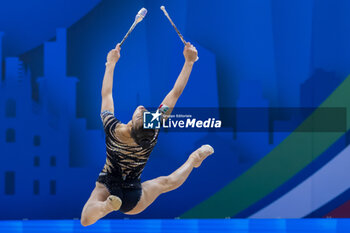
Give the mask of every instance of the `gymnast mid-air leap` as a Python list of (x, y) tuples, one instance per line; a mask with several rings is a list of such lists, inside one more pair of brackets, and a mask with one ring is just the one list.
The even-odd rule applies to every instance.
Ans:
[[(159, 195), (173, 190), (181, 186), (188, 177), (193, 169), (199, 167), (204, 159), (215, 151), (208, 145), (204, 145), (192, 153), (184, 164), (174, 172), (167, 176), (163, 176), (141, 183), (140, 176), (149, 158), (150, 154), (157, 142), (159, 130), (143, 128), (143, 113), (147, 110), (142, 106), (138, 106), (135, 111), (131, 120), (126, 124), (121, 123), (114, 115), (114, 105), (112, 96), (113, 76), (115, 66), (120, 57), (120, 43), (115, 48), (108, 53), (104, 78), (101, 92), (102, 96), (101, 118), (103, 123), (106, 141), (106, 150), (107, 156), (105, 165), (97, 180), (96, 185), (83, 209), (81, 217), (81, 225), (87, 226), (92, 224), (109, 213), (118, 210), (128, 215), (138, 214), (147, 208)], [(167, 119), (186, 85), (192, 70), (193, 65), (197, 59), (197, 49), (189, 43), (186, 43), (183, 53), (185, 58), (185, 62), (173, 88), (164, 99), (158, 109), (163, 119)]]

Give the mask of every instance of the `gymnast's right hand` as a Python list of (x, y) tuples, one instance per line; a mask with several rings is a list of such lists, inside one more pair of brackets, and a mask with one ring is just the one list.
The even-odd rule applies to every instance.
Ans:
[(112, 64), (115, 65), (119, 59), (120, 57), (120, 52), (121, 48), (119, 43), (118, 43), (115, 48), (110, 51), (107, 56), (107, 60), (106, 65), (108, 64)]
[(197, 61), (198, 53), (196, 49), (191, 43), (187, 42), (186, 44), (183, 52), (186, 62), (191, 62), (193, 63)]

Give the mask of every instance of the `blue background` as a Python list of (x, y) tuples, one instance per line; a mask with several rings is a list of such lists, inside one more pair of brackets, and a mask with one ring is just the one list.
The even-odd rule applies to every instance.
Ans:
[[(350, 22), (348, 18), (350, 2), (346, 0), (298, 0), (290, 1), (268, 0), (222, 0), (218, 1), (200, 0), (161, 1), (157, 0), (131, 1), (124, 0), (64, 1), (18, 1), (2, 1), (0, 7), (0, 31), (2, 31), (0, 57), (3, 64), (1, 71), (0, 108), (0, 205), (7, 210), (0, 213), (0, 219), (56, 219), (79, 218), (82, 207), (93, 189), (95, 180), (105, 161), (104, 137), (99, 116), (101, 100), (100, 93), (107, 52), (124, 37), (139, 9), (143, 7), (148, 8), (148, 14), (132, 33), (123, 46), (120, 60), (116, 66), (114, 87), (113, 91), (116, 116), (124, 123), (129, 121), (135, 108), (140, 104), (152, 107), (158, 106), (175, 82), (184, 61), (182, 53), (183, 45), (159, 8), (163, 4), (186, 39), (197, 47), (200, 59), (195, 65), (188, 84), (177, 104), (178, 107), (316, 107), (350, 74)], [(143, 213), (130, 218), (174, 218), (205, 200), (241, 174), (262, 158), (286, 136), (272, 136), (268, 133), (240, 134), (236, 132), (216, 133), (169, 133), (163, 132), (142, 177), (145, 180), (169, 174), (183, 163), (191, 152), (202, 144), (211, 144), (217, 152), (199, 169), (194, 171), (187, 182), (177, 190), (162, 196)], [(126, 216), (114, 212), (110, 217), (121, 218)]]

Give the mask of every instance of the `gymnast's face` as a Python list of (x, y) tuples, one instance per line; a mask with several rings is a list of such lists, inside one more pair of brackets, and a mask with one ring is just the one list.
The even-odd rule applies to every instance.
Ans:
[(146, 110), (147, 111), (144, 107), (145, 106), (139, 105), (141, 106), (138, 106), (134, 112), (132, 119), (132, 127), (139, 127), (143, 125), (143, 114)]

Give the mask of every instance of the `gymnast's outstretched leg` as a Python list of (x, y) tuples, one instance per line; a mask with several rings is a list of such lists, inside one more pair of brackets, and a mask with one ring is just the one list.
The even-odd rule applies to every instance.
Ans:
[(96, 186), (91, 194), (91, 195), (84, 207), (81, 216), (81, 223), (83, 226), (87, 226), (92, 224), (109, 213), (120, 208), (121, 202), (121, 201), (118, 197), (111, 195), (110, 194), (106, 187), (102, 184), (96, 182)]
[(142, 183), (142, 194), (140, 200), (133, 210), (126, 213), (131, 215), (139, 213), (146, 209), (149, 205), (153, 203), (160, 194), (168, 192), (176, 189), (182, 185), (188, 177), (192, 170), (200, 166), (203, 160), (214, 152), (213, 148), (209, 145), (204, 145), (192, 153), (184, 164), (179, 168), (171, 174), (167, 176), (162, 176)]

